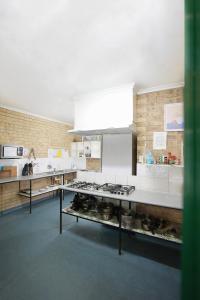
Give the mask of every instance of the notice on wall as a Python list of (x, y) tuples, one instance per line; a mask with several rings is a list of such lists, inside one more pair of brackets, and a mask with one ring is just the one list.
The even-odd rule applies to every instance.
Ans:
[(55, 148), (51, 148), (49, 149), (48, 150), (48, 157), (51, 158), (64, 158), (65, 156), (65, 150), (63, 149)]
[(164, 107), (164, 130), (167, 131), (183, 131), (184, 129), (183, 103), (169, 103), (171, 104), (166, 104)]
[(164, 150), (166, 149), (167, 139), (167, 132), (154, 132), (153, 135), (153, 149), (156, 150)]

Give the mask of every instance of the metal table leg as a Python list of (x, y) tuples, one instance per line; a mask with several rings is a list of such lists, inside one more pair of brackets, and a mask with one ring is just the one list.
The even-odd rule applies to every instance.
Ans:
[(122, 237), (121, 222), (121, 212), (122, 206), (122, 202), (120, 199), (119, 206), (119, 246), (118, 244), (119, 255), (121, 255), (122, 241)]
[(64, 193), (62, 189), (60, 189), (60, 234), (62, 234), (62, 204), (64, 197), (63, 198)]
[[(51, 181), (51, 186), (53, 183), (53, 179), (52, 175), (50, 179)], [(53, 199), (54, 197), (54, 190), (53, 192)], [(50, 196), (51, 198), (51, 194), (50, 192)]]
[[(64, 185), (64, 181), (65, 175), (64, 173), (62, 176), (62, 185)], [(63, 202), (64, 200), (64, 189), (63, 191)]]
[(129, 200), (129, 211), (131, 208), (131, 202)]
[(3, 197), (3, 187), (1, 183), (0, 186), (0, 197), (2, 197), (2, 199), (0, 199), (0, 204), (1, 216), (3, 213), (3, 199), (2, 201)]
[(32, 212), (32, 180), (30, 180), (30, 198), (29, 211), (31, 215)]
[(62, 179), (62, 185), (64, 185), (64, 182), (65, 174), (63, 174)]

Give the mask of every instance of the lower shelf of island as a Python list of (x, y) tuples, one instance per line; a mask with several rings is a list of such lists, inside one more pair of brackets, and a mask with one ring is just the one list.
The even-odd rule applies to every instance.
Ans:
[[(31, 196), (34, 197), (44, 194), (51, 192), (53, 192), (59, 189), (59, 186), (55, 186), (53, 187), (52, 187), (41, 189), (41, 191), (39, 190), (32, 190)], [(30, 198), (30, 192), (22, 192), (22, 191), (17, 194), (19, 195)]]
[[(91, 214), (87, 214), (82, 212), (79, 212), (72, 210), (70, 206), (65, 208), (62, 211), (62, 213), (77, 217), (79, 217), (86, 220), (92, 221), (98, 223), (107, 225), (112, 227), (119, 228), (119, 224), (117, 218), (115, 217), (110, 220), (104, 220), (97, 217)], [(160, 239), (167, 240), (167, 241), (174, 242), (178, 244), (182, 244), (182, 240), (169, 234), (161, 234), (155, 233), (153, 234), (152, 232), (148, 231), (138, 228), (126, 228), (122, 226), (121, 228), (124, 230), (128, 231), (145, 235), (153, 237)]]

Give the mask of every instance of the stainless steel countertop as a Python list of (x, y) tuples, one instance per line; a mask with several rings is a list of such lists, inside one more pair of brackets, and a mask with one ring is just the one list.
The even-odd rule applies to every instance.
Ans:
[(11, 177), (0, 179), (0, 184), (10, 183), (15, 182), (23, 181), (32, 180), (43, 178), (55, 176), (71, 173), (76, 173), (77, 170), (71, 169), (65, 169), (67, 170), (63, 170), (52, 172), (48, 172), (37, 174), (32, 175), (28, 176), (23, 176)]
[(68, 187), (67, 185), (61, 185), (63, 186), (59, 186), (59, 188), (64, 190), (86, 194), (118, 200), (127, 201), (138, 203), (141, 203), (151, 205), (163, 207), (177, 209), (181, 210), (183, 207), (183, 203), (182, 196), (180, 195), (173, 194), (161, 192), (156, 192), (144, 190), (137, 190), (137, 189), (129, 195), (123, 195), (111, 194), (107, 192), (90, 191), (86, 190), (77, 189)]

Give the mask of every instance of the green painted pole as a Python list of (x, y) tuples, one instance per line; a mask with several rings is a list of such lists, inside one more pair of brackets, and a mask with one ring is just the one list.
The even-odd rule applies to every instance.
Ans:
[(184, 155), (185, 159), (184, 184), (184, 210), (183, 233), (182, 275), (182, 300), (200, 300), (200, 0), (185, 0), (185, 89), (184, 96), (185, 126)]

